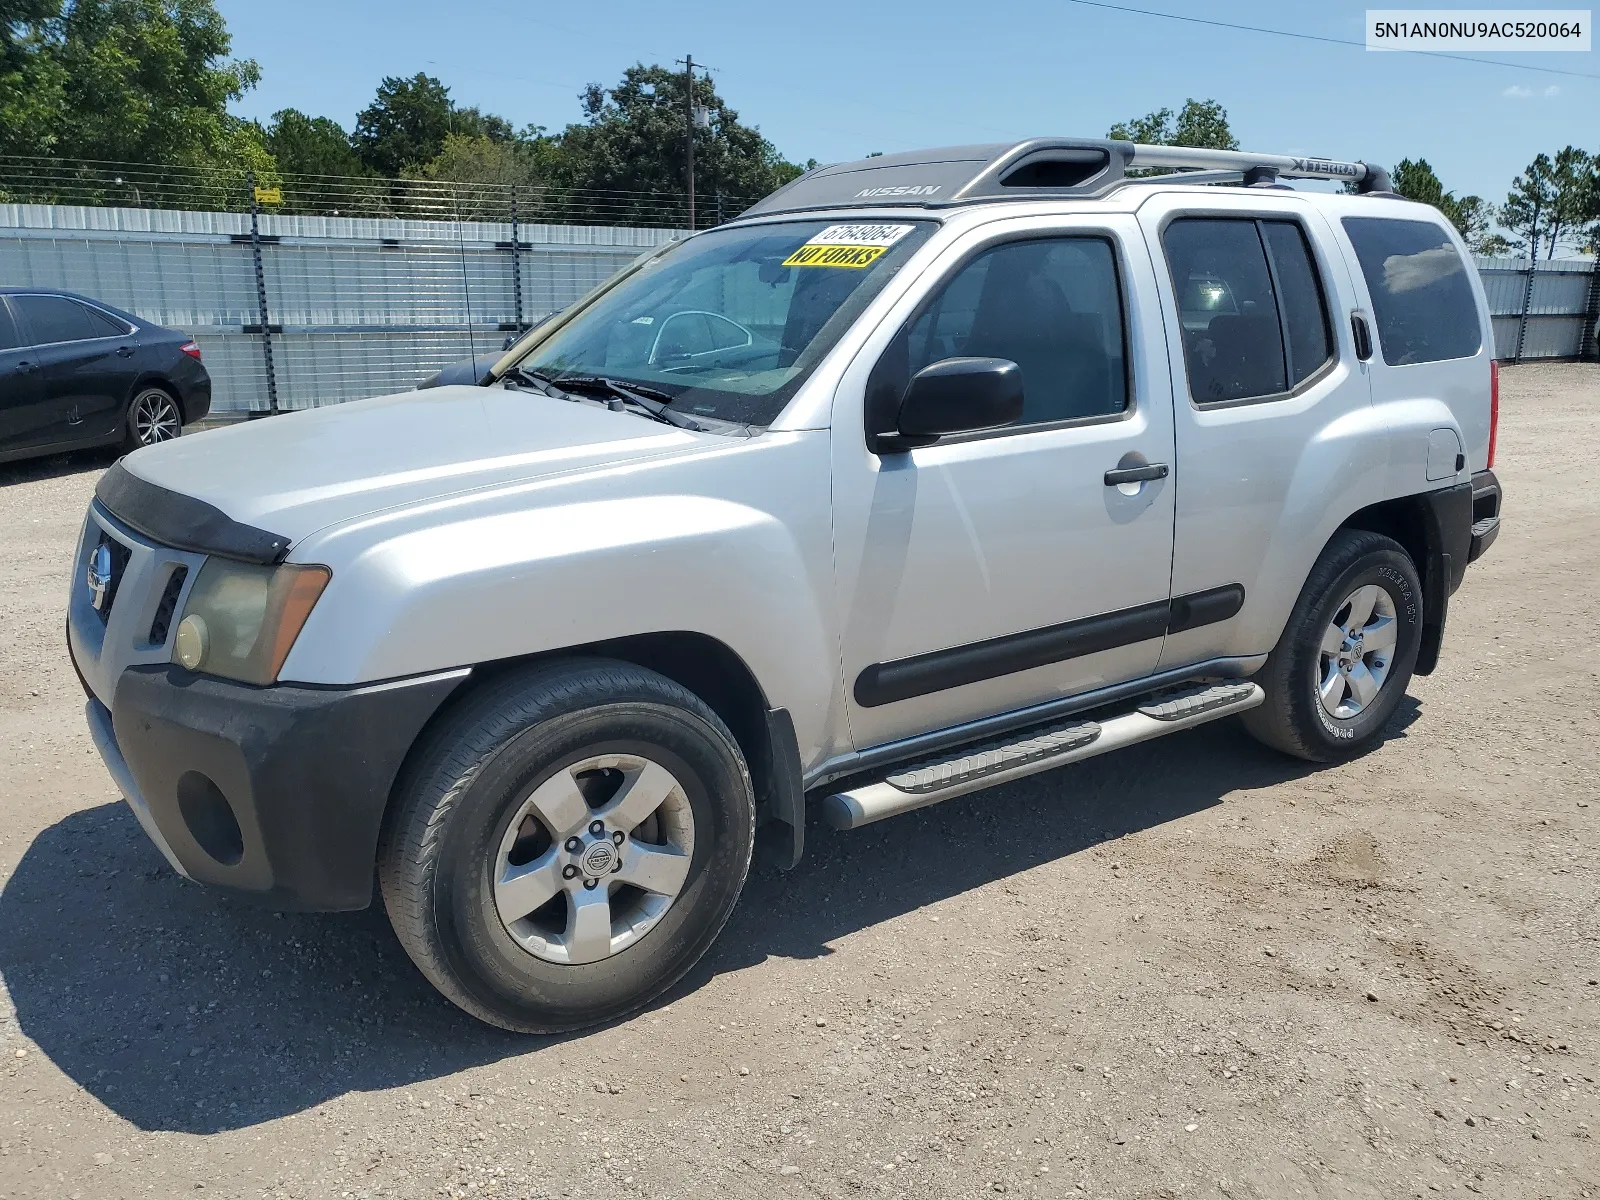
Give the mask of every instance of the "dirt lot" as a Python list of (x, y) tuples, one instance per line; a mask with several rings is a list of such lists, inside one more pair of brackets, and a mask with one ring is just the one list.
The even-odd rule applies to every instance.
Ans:
[(1600, 453), (1600, 368), (1550, 364), (1506, 370), (1500, 475), (1507, 488), (1507, 530), (1455, 599), (1442, 668), (1415, 684), (1387, 745), (1361, 762), (1317, 771), (1270, 754), (1224, 723), (844, 835), (813, 829), (812, 855), (791, 875), (759, 868), (713, 955), (665, 1004), (621, 1026), (563, 1040), (522, 1040), (480, 1027), (430, 992), (378, 914), (279, 917), (222, 900), (176, 878), (140, 833), (91, 748), (61, 633), (64, 572), (102, 459), (0, 468), (0, 806), (0, 1196), (539, 1196), (1059, 1196), (1400, 1197), (1467, 1191), (1495, 1197), (1600, 1197), (1600, 651), (1600, 492), (1584, 483)]

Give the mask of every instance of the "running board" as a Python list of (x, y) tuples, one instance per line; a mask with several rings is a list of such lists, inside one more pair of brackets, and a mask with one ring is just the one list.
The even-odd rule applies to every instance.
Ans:
[(824, 815), (834, 828), (851, 829), (948, 799), (1175, 732), (1256, 707), (1266, 699), (1263, 690), (1253, 682), (1226, 682), (1159, 696), (1128, 713), (1098, 721), (1066, 721), (960, 748), (949, 757), (928, 759), (895, 768), (882, 780), (828, 795), (823, 801)]

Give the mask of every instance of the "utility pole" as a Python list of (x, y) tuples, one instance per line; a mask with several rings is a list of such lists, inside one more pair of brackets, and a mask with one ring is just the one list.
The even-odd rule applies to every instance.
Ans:
[(695, 230), (695, 193), (694, 138), (693, 65), (692, 56), (685, 56), (685, 99), (688, 223), (691, 231)]

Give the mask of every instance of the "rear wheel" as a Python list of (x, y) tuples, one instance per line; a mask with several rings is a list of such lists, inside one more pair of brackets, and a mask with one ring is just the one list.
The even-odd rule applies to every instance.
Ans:
[(124, 444), (125, 450), (130, 451), (180, 437), (183, 422), (181, 410), (177, 401), (167, 390), (158, 386), (146, 386), (138, 390), (129, 406)]
[(754, 827), (753, 794), (743, 756), (729, 731), (700, 699), (661, 675), (623, 663), (592, 659), (540, 667), (490, 686), (464, 702), (433, 732), (402, 778), (380, 851), (380, 886), (400, 942), (426, 976), (449, 999), (483, 1021), (521, 1032), (554, 1032), (604, 1022), (639, 1008), (679, 979), (709, 948), (733, 909), (749, 867)]
[(1422, 621), (1421, 587), (1413, 561), (1399, 544), (1377, 533), (1340, 529), (1313, 568), (1280, 639), (1257, 678), (1267, 695), (1265, 703), (1243, 715), (1245, 726), (1259, 741), (1297, 757), (1322, 763), (1361, 755), (1381, 741), (1387, 724), (1404, 697), (1418, 653)]

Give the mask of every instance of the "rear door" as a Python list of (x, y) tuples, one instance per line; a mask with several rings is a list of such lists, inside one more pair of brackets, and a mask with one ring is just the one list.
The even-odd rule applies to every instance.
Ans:
[(1140, 206), (1139, 219), (1157, 263), (1175, 396), (1177, 466), (1181, 479), (1175, 531), (1172, 587), (1175, 595), (1231, 590), (1238, 600), (1231, 614), (1169, 635), (1161, 655), (1163, 670), (1220, 658), (1245, 658), (1269, 652), (1321, 546), (1325, 524), (1362, 506), (1359, 497), (1375, 494), (1387, 469), (1387, 443), (1373, 414), (1366, 370), (1355, 354), (1349, 314), (1360, 306), (1350, 273), (1327, 222), (1309, 201), (1286, 192), (1204, 194), (1159, 192)]
[(50, 440), (46, 431), (52, 423), (45, 402), (44, 375), (37, 355), (12, 313), (6, 297), (0, 295), (0, 453), (44, 444)]
[(95, 309), (63, 296), (37, 294), (12, 296), (12, 302), (29, 333), (44, 376), (45, 401), (52, 441), (81, 441), (108, 437), (116, 430), (134, 378), (136, 349), (128, 327)]

